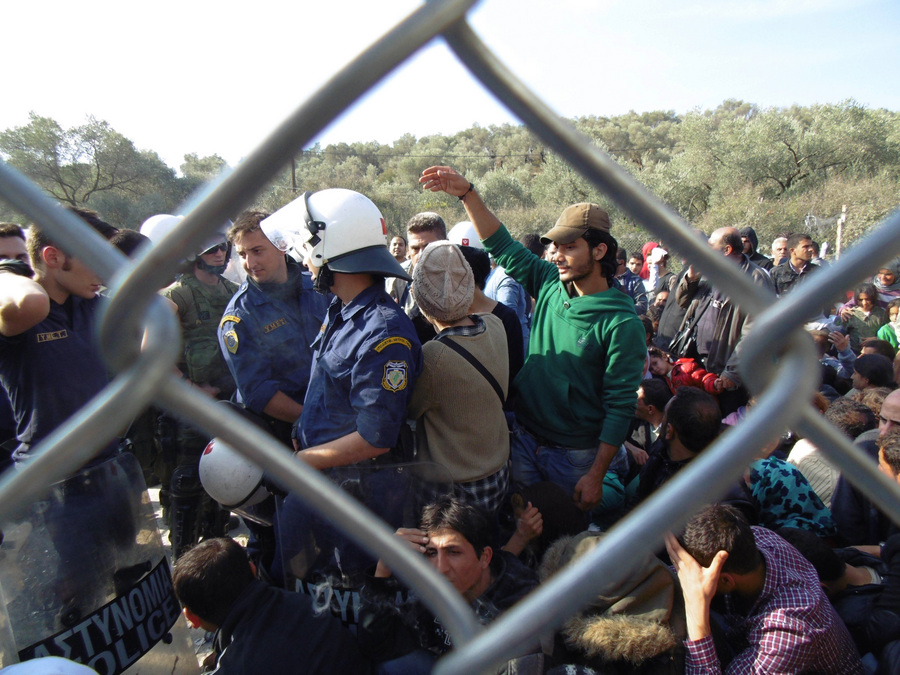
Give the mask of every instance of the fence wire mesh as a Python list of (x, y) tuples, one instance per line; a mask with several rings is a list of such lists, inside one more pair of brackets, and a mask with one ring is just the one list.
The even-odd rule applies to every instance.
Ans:
[[(435, 668), (436, 673), (483, 672), (544, 631), (561, 624), (604, 584), (621, 580), (635, 556), (661, 543), (663, 532), (679, 527), (696, 507), (721, 496), (773, 434), (791, 426), (815, 443), (843, 473), (900, 523), (900, 490), (879, 473), (875, 465), (808, 405), (818, 381), (817, 356), (802, 326), (820, 307), (862, 279), (866, 271), (900, 253), (900, 213), (896, 212), (834, 264), (778, 301), (702, 243), (685, 222), (527, 89), (466, 24), (466, 15), (475, 0), (429, 1), (357, 57), (287, 118), (243, 163), (189, 206), (181, 226), (135, 262), (128, 261), (79, 219), (46, 197), (36, 186), (0, 162), (0, 196), (43, 227), (51, 237), (109, 281), (111, 300), (101, 319), (98, 336), (101, 350), (117, 375), (107, 388), (37, 448), (38, 457), (22, 470), (5, 474), (0, 483), (0, 518), (39, 495), (50, 484), (70, 474), (150, 403), (158, 404), (231, 444), (306, 500), (344, 532), (384, 560), (421, 598), (450, 631), (455, 647)], [(435, 37), (443, 37), (472, 74), (541, 138), (645, 228), (698, 267), (755, 319), (753, 329), (742, 344), (742, 374), (759, 403), (745, 418), (636, 511), (617, 524), (599, 546), (576, 565), (559, 574), (484, 629), (458, 593), (409, 548), (398, 545), (390, 529), (317, 472), (285, 455), (273, 438), (184, 384), (173, 372), (179, 341), (176, 320), (153, 291), (171, 279), (184, 252), (195, 250), (223, 221), (246, 206), (263, 186), (300, 149), (386, 75)]]

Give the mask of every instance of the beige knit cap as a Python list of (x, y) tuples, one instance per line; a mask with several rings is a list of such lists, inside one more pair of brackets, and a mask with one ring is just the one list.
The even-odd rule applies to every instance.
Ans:
[(474, 298), (474, 276), (459, 247), (446, 240), (430, 243), (420, 255), (414, 267), (411, 291), (414, 299), (424, 314), (443, 323), (452, 323), (467, 315)]

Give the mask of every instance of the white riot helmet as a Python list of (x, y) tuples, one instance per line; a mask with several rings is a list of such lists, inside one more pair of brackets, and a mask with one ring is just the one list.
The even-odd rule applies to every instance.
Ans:
[(159, 214), (150, 217), (145, 220), (140, 227), (140, 233), (149, 238), (154, 245), (158, 245), (161, 240), (178, 226), (184, 218), (184, 216), (178, 215)]
[(453, 243), (458, 245), (469, 246), (483, 250), (484, 246), (481, 241), (477, 233), (473, 224), (469, 221), (461, 221), (454, 226), (448, 234), (448, 239)]
[[(176, 215), (161, 214), (152, 216), (144, 221), (140, 228), (140, 233), (148, 237), (154, 245), (158, 245), (163, 238), (178, 227), (184, 219), (184, 215)], [(204, 241), (199, 251), (186, 256), (186, 260), (192, 263), (198, 261), (199, 257), (214, 247), (225, 246), (226, 256), (226, 264), (231, 252), (226, 235), (233, 223), (227, 219), (217, 230)], [(211, 266), (200, 260), (201, 267), (216, 274), (220, 274), (225, 270), (225, 265), (219, 266)]]
[(269, 494), (263, 483), (263, 470), (221, 439), (215, 438), (207, 445), (200, 458), (199, 465), (200, 480), (206, 492), (216, 501), (228, 510), (239, 512), (243, 509), (261, 503)]
[(291, 249), (295, 249), (295, 239), (298, 233), (294, 228), (296, 217), (291, 213), (283, 213), (298, 201), (295, 200), (274, 213), (260, 221), (260, 228), (268, 240), (282, 253), (290, 253)]
[(264, 220), (260, 225), (293, 232), (296, 243), (302, 243), (307, 256), (315, 267), (343, 273), (365, 273), (402, 278), (409, 281), (410, 277), (389, 252), (384, 218), (379, 210), (369, 198), (357, 192), (341, 188), (335, 188), (314, 192), (307, 192)]

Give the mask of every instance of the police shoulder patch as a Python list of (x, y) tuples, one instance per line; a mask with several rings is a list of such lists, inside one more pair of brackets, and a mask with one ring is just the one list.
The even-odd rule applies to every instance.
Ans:
[(382, 385), (385, 390), (396, 392), (401, 391), (406, 388), (408, 381), (408, 366), (406, 361), (387, 361), (385, 364)]
[(225, 314), (222, 318), (219, 325), (221, 328), (226, 322), (241, 323), (241, 318), (233, 315), (229, 315)]
[(410, 341), (403, 337), (395, 336), (383, 340), (374, 348), (376, 352), (380, 353), (385, 348), (393, 344), (400, 344), (411, 350), (412, 345)]
[(223, 337), (224, 342), (227, 349), (230, 353), (234, 354), (238, 351), (239, 341), (238, 336), (235, 330), (232, 329), (226, 332)]

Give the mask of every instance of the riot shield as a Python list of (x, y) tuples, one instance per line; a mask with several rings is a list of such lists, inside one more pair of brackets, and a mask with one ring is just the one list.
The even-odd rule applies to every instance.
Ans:
[[(127, 452), (50, 487), (40, 500), (23, 507), (0, 524), (4, 536), (0, 548), (0, 586), (6, 614), (0, 621), (0, 655), (2, 665), (44, 656), (60, 656), (88, 665), (102, 675), (147, 675), (200, 672), (186, 625), (180, 618), (180, 608), (172, 587), (170, 570), (138, 461)], [(8, 623), (13, 643), (11, 650), (3, 641), (3, 619)]]
[[(328, 608), (346, 624), (358, 624), (359, 592), (364, 584), (365, 575), (377, 562), (376, 557), (359, 546), (312, 509), (298, 495), (290, 494), (277, 503), (277, 536), (286, 589), (311, 594), (318, 609)], [(354, 497), (393, 529), (416, 526), (422, 506), (442, 495), (453, 493), (453, 484), (449, 474), (443, 466), (428, 461), (400, 464), (363, 464), (329, 470), (327, 474), (340, 488)]]

